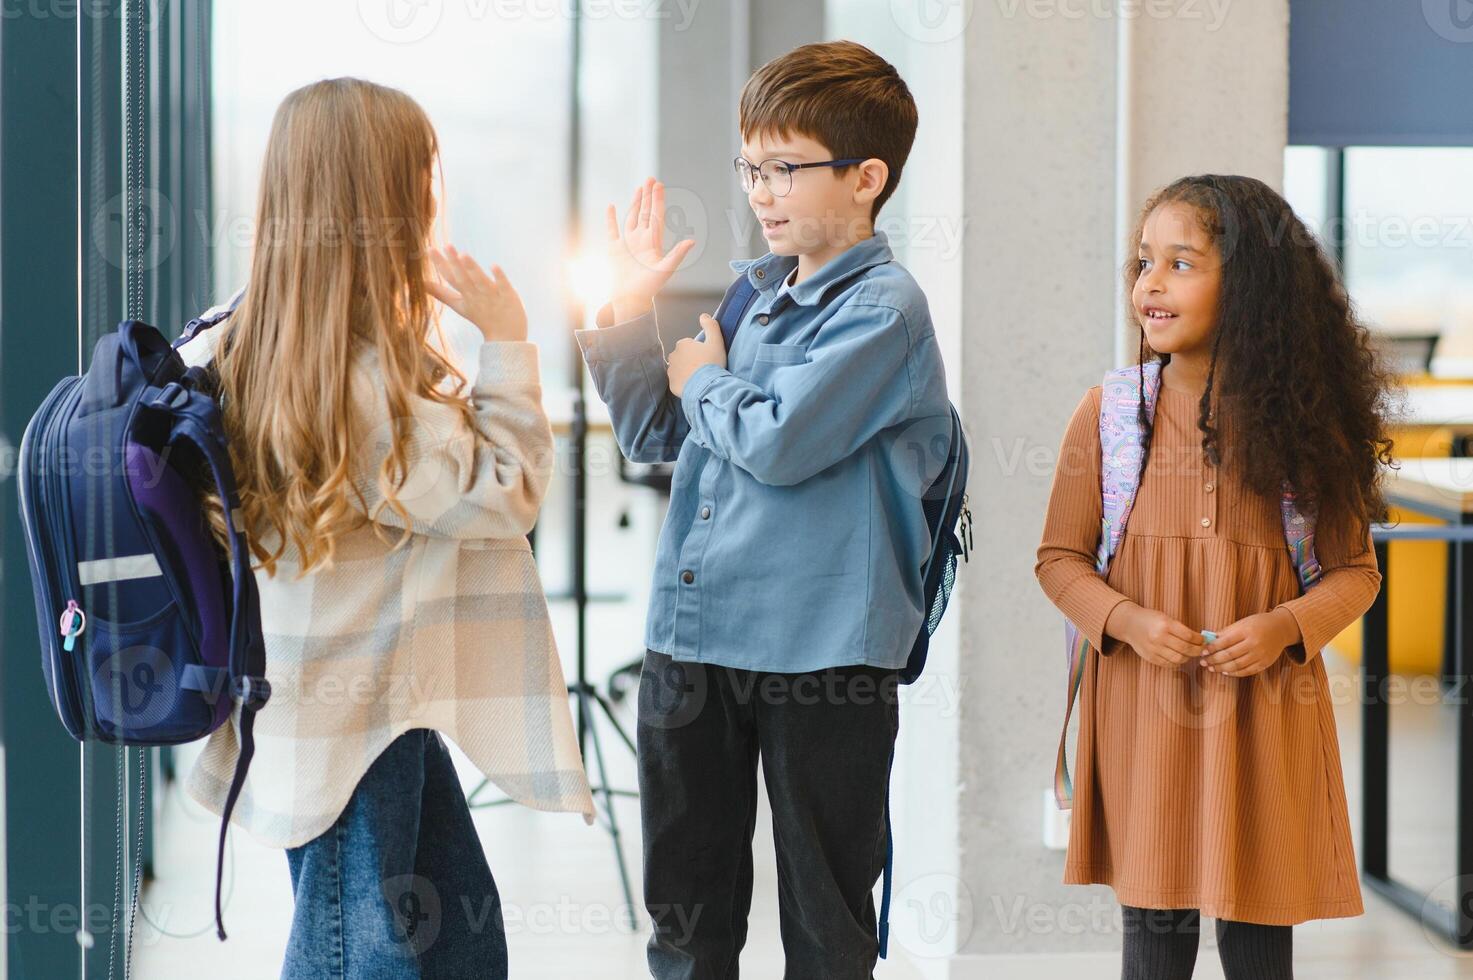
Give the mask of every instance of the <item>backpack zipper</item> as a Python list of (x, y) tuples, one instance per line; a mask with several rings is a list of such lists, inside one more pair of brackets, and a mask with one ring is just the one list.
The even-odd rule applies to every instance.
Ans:
[[(70, 589), (70, 578), (65, 571), (70, 558), (64, 520), (58, 523), (61, 506), (51, 481), (36, 472), (36, 461), (45, 456), (48, 462), (60, 459), (51, 449), (50, 431), (43, 431), (43, 446), (28, 445), (29, 452), (20, 454), (28, 470), (18, 484), (20, 503), (26, 529), (26, 538), (33, 562), (44, 572), (49, 592), (44, 602), (48, 606)], [(53, 640), (43, 637), (44, 651), (51, 665), (52, 696), (56, 704), (65, 704), (83, 734), (90, 727), (76, 690), (74, 677), (56, 654)], [(27, 485), (39, 483), (47, 504), (45, 519), (48, 531), (62, 549), (60, 569), (53, 569), (53, 562), (47, 562), (36, 530), (35, 500)], [(46, 398), (33, 420), (37, 431), (56, 428), (51, 424), (65, 398), (80, 389), (81, 377), (71, 385), (60, 384)], [(83, 617), (77, 635), (85, 628), (85, 617), (73, 596), (67, 596), (67, 610)], [(60, 631), (67, 643), (66, 649), (71, 651), (75, 637), (64, 628)]]

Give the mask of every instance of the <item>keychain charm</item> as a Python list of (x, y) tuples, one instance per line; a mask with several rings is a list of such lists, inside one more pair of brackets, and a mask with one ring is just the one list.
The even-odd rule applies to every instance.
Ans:
[(64, 649), (69, 652), (74, 650), (76, 636), (82, 633), (86, 627), (86, 618), (85, 613), (78, 605), (75, 599), (69, 599), (66, 609), (62, 612), (59, 622), (60, 634), (64, 639)]

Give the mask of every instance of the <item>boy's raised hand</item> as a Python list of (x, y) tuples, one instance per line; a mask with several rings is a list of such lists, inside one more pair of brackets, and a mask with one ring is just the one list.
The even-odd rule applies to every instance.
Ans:
[(646, 312), (652, 304), (654, 297), (676, 270), (695, 243), (693, 238), (675, 244), (667, 254), (663, 249), (665, 208), (663, 184), (650, 177), (635, 191), (621, 236), (615, 208), (612, 204), (607, 208), (608, 252), (613, 278), (613, 294), (611, 303), (615, 322), (621, 322)]

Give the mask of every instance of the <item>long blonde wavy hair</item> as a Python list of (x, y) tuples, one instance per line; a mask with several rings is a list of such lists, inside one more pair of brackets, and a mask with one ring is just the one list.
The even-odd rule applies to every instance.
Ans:
[[(410, 440), (411, 398), (417, 396), (458, 407), (473, 434), (476, 430), (463, 374), (429, 343), (432, 331), (444, 350), (437, 308), (425, 289), (436, 215), (435, 176), (443, 186), (436, 134), (423, 108), (401, 91), (351, 77), (312, 82), (287, 95), (275, 115), (264, 155), (249, 280), (238, 308), (222, 328), (214, 359), (231, 455), (252, 555), (271, 576), (289, 543), (296, 549), (301, 574), (332, 562), (336, 540), (390, 506), (409, 524), (396, 493), (407, 479), (406, 446)], [(365, 344), (376, 350), (391, 426), (391, 446), (376, 475), (382, 501), (369, 516), (352, 479), (355, 431), (350, 393), (353, 348)], [(226, 541), (218, 496), (205, 505), (217, 541)], [(274, 531), (275, 548), (261, 544)], [(395, 548), (411, 536), (406, 529)]]

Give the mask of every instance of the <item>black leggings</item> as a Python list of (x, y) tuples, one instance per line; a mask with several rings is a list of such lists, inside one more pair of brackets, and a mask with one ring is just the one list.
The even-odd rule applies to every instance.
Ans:
[[(1200, 918), (1198, 909), (1146, 909), (1126, 905), (1122, 907), (1124, 931), (1122, 980), (1188, 980), (1192, 976), (1199, 944)], [(1226, 980), (1292, 980), (1292, 926), (1268, 925), (1217, 919), (1216, 930), (1219, 953)]]

